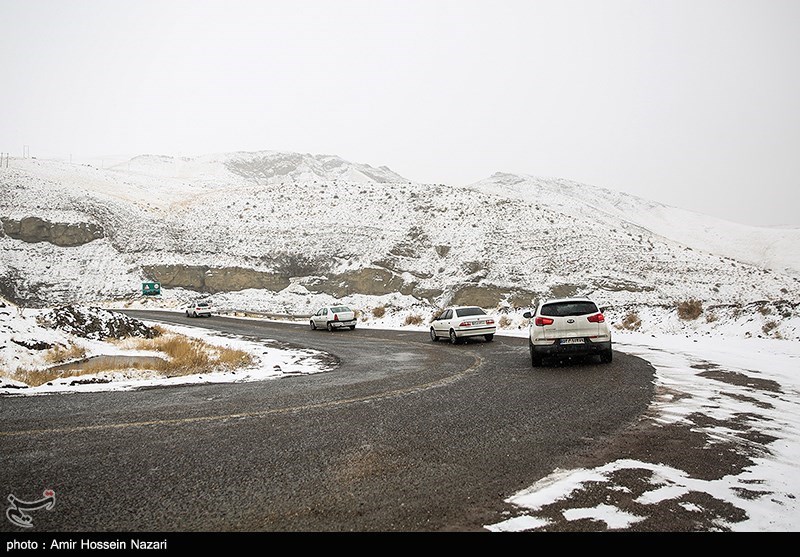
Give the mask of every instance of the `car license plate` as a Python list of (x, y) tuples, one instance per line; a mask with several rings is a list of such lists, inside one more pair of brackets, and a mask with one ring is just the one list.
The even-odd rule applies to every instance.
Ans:
[(560, 344), (583, 344), (585, 339), (581, 338), (567, 338), (565, 339), (561, 339)]

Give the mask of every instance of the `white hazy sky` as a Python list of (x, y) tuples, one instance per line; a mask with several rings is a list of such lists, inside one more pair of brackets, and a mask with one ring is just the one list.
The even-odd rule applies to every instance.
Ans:
[(159, 0), (0, 0), (0, 150), (20, 157), (26, 144), (31, 156), (52, 157), (156, 154), (193, 155), (244, 150), (276, 150), (338, 155), (351, 161), (388, 166), (413, 181), (467, 184), (499, 171), (568, 178), (748, 224), (800, 225), (800, 4), (797, 0), (290, 0)]

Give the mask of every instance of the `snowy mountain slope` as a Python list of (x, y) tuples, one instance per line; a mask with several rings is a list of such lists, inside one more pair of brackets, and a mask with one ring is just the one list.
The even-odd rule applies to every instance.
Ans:
[(116, 165), (112, 169), (146, 176), (179, 180), (235, 182), (240, 178), (261, 185), (335, 179), (357, 182), (405, 182), (409, 181), (384, 166), (376, 168), (369, 165), (348, 162), (335, 155), (316, 155), (267, 151), (207, 155), (193, 158), (146, 155), (135, 157), (129, 161)]
[[(469, 188), (402, 182), (365, 181), (357, 166), (322, 158), (261, 152), (258, 156), (233, 154), (183, 160), (152, 156), (132, 158), (130, 171), (125, 165), (104, 169), (40, 160), (13, 160), (9, 168), (0, 170), (0, 219), (5, 223), (0, 242), (0, 284), (6, 297), (34, 305), (136, 298), (142, 279), (160, 280), (172, 304), (196, 295), (213, 294), (218, 305), (254, 310), (305, 313), (321, 302), (343, 300), (364, 307), (387, 303), (433, 307), (453, 302), (495, 306), (527, 307), (541, 296), (587, 294), (610, 306), (641, 304), (674, 308), (676, 302), (696, 297), (708, 304), (743, 304), (764, 300), (797, 299), (800, 289), (798, 277), (683, 244), (626, 217), (652, 211), (654, 204), (619, 194), (605, 197), (599, 189), (558, 181), (541, 181), (532, 196), (530, 178), (499, 175)], [(62, 247), (19, 232), (26, 217), (42, 222), (100, 226), (103, 235), (76, 247)], [(249, 170), (230, 171), (230, 162), (245, 160)], [(394, 174), (387, 169), (379, 178), (387, 179)], [(664, 220), (681, 212), (664, 212)]]
[(693, 248), (731, 258), (754, 265), (800, 276), (800, 229), (759, 227), (744, 225), (642, 199), (638, 197), (563, 179), (548, 179), (504, 173), (496, 173), (490, 177), (465, 187), (469, 189), (532, 202), (540, 202), (568, 213), (596, 217), (599, 212), (644, 228), (651, 232)]

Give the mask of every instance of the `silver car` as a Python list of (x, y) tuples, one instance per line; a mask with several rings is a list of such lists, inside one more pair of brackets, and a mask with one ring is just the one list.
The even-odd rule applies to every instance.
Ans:
[(526, 312), (522, 315), (531, 320), (529, 327), (529, 345), (532, 367), (542, 366), (543, 357), (561, 355), (598, 355), (602, 363), (612, 362), (611, 333), (602, 311), (593, 300), (583, 297), (553, 299), (541, 302), (534, 313)]

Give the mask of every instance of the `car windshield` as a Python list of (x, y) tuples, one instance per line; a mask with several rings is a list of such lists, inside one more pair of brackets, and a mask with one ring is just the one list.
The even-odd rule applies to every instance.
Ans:
[(456, 310), (456, 316), (461, 317), (477, 315), (486, 315), (484, 311), (481, 308), (473, 307), (471, 308), (461, 308)]
[(548, 304), (543, 305), (540, 312), (542, 316), (555, 317), (573, 316), (598, 313), (598, 308), (593, 302), (587, 301), (567, 301)]
[(334, 313), (348, 312), (351, 311), (349, 307), (343, 306), (339, 306), (335, 307), (332, 307), (331, 310)]

